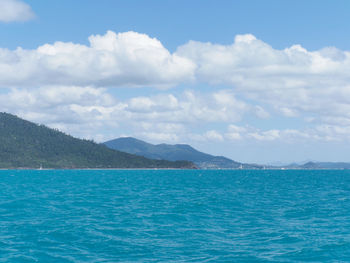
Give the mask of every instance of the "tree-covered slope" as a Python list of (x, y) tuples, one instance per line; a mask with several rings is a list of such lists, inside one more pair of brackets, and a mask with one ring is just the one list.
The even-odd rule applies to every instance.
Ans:
[(193, 164), (185, 161), (180, 162), (176, 162), (157, 160), (153, 160), (138, 156), (110, 149), (103, 145), (95, 143), (91, 141), (78, 139), (56, 130), (21, 119), (13, 115), (5, 113), (0, 113), (0, 168), (37, 168), (41, 166), (44, 168), (193, 168)]
[(222, 156), (215, 156), (201, 152), (195, 149), (189, 145), (183, 144), (170, 145), (168, 144), (161, 144), (155, 145), (130, 137), (120, 138), (105, 142), (104, 144), (112, 149), (130, 153), (142, 156), (149, 158), (176, 161), (181, 160), (185, 160), (193, 162), (200, 168), (240, 168), (238, 167), (247, 168), (261, 168), (255, 165), (245, 164), (237, 162)]

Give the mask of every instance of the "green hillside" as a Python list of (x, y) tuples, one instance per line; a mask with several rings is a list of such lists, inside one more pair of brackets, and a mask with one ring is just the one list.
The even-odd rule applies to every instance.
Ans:
[(116, 151), (108, 148), (102, 144), (98, 144), (88, 140), (81, 140), (65, 134), (59, 131), (21, 119), (13, 115), (6, 113), (0, 113), (0, 168), (37, 168), (41, 166), (44, 168), (193, 168), (193, 164), (189, 162), (183, 161), (176, 162), (159, 160), (153, 160), (127, 153)]

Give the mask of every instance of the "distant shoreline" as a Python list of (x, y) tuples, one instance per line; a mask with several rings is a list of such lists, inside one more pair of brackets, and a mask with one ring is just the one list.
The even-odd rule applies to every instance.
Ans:
[(210, 171), (269, 171), (280, 170), (284, 171), (295, 170), (311, 170), (309, 171), (316, 170), (350, 170), (350, 168), (274, 168), (256, 169), (252, 168), (244, 169), (227, 168), (209, 169), (198, 169), (176, 168), (44, 168), (40, 169), (36, 168), (0, 168), (0, 171), (17, 171), (15, 170), (22, 171), (41, 171), (70, 170), (74, 171), (75, 170), (87, 170), (85, 171), (92, 170), (102, 170), (138, 170), (172, 170), (176, 171), (183, 170), (187, 170)]

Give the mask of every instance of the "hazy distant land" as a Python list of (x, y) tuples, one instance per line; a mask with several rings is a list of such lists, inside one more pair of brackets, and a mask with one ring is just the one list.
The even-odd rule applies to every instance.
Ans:
[(162, 144), (154, 145), (132, 137), (122, 137), (124, 138), (119, 138), (105, 142), (104, 144), (112, 149), (121, 151), (154, 159), (176, 161), (183, 160), (192, 161), (199, 169), (350, 169), (350, 163), (340, 162), (306, 162), (301, 164), (273, 165), (254, 164), (242, 163), (235, 161), (223, 156), (215, 156), (201, 152), (186, 144), (177, 144), (173, 145), (167, 144)]

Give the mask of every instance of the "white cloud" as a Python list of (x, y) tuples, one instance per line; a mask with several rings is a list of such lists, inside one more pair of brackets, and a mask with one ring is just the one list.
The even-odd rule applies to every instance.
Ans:
[[(100, 115), (104, 114), (104, 119), (108, 114), (108, 110), (114, 107), (116, 108), (120, 105), (114, 105), (115, 99), (106, 93), (104, 89), (98, 89), (90, 87), (75, 87), (77, 86), (65, 87), (58, 86), (56, 87), (46, 87), (34, 90), (18, 89), (14, 89), (9, 92), (0, 95), (0, 102), (2, 110), (16, 114), (26, 119), (36, 122), (50, 125), (51, 127), (60, 128), (65, 131), (69, 131), (68, 127), (73, 126), (85, 125), (93, 127), (101, 120)], [(81, 133), (84, 134), (83, 127)]]
[[(350, 142), (350, 123), (346, 125), (328, 124), (312, 125), (306, 128), (294, 129), (279, 129), (275, 127), (263, 129), (245, 124), (241, 125), (237, 121), (245, 114), (256, 115), (255, 108), (237, 100), (232, 92), (225, 90), (204, 94), (188, 91), (181, 94), (162, 93), (153, 96), (137, 97), (121, 100), (109, 94), (107, 89), (90, 87), (64, 86), (52, 86), (35, 89), (12, 89), (5, 93), (0, 94), (0, 100), (1, 110), (13, 113), (37, 123), (42, 123), (78, 137), (93, 139), (100, 142), (119, 137), (123, 135), (132, 136), (154, 143), (187, 143), (198, 146), (212, 143), (224, 146), (249, 143), (264, 145), (276, 142), (283, 145), (334, 142)], [(135, 109), (135, 103), (144, 103), (150, 106)], [(225, 93), (227, 99), (223, 99)], [(227, 129), (221, 127), (226, 125)]]
[[(44, 123), (81, 137), (108, 139), (124, 134), (138, 136), (156, 141), (182, 142), (186, 141), (217, 142), (234, 141), (278, 142), (315, 141), (350, 141), (348, 134), (350, 122), (350, 52), (328, 47), (317, 51), (309, 51), (298, 44), (279, 51), (251, 35), (238, 35), (232, 45), (222, 45), (192, 41), (178, 48), (175, 53), (171, 53), (156, 39), (136, 32), (116, 33), (109, 31), (104, 35), (94, 35), (89, 38), (89, 45), (59, 42), (43, 45), (34, 50), (19, 49), (14, 50), (0, 49), (0, 87), (9, 88), (11, 92), (0, 94), (0, 104), (2, 109), (40, 123)], [(171, 87), (181, 83), (197, 84), (198, 90), (174, 91), (170, 92), (160, 91), (157, 95), (137, 96), (122, 100), (111, 95), (106, 88), (123, 86), (142, 87)], [(277, 128), (275, 113), (280, 118), (293, 118), (308, 128)], [(252, 123), (258, 118), (257, 125), (268, 119), (262, 126), (266, 128), (245, 126), (245, 116), (253, 116), (248, 123)], [(222, 127), (242, 121), (243, 127), (232, 125), (225, 132)], [(212, 87), (201, 90), (200, 83), (210, 83)]]
[(263, 119), (268, 119), (270, 116), (269, 112), (268, 112), (262, 107), (258, 105), (256, 105), (254, 109), (255, 110), (255, 114), (258, 118)]
[(231, 91), (223, 90), (210, 93), (202, 93), (191, 91), (186, 91), (182, 94), (178, 95), (170, 94), (162, 94), (145, 97), (135, 97), (130, 99), (127, 103), (127, 111), (135, 117), (141, 120), (171, 122), (193, 124), (213, 122), (234, 122), (240, 120), (244, 114), (250, 111), (249, 105), (237, 99)]
[(250, 137), (257, 140), (268, 141), (273, 141), (280, 138), (281, 137), (280, 132), (281, 131), (277, 130), (273, 129), (274, 130), (270, 130), (261, 132), (256, 132), (248, 133), (248, 137)]
[(25, 21), (26, 21), (34, 18), (35, 16), (30, 6), (22, 1), (18, 0), (0, 0), (0, 21), (3, 22)]
[[(248, 126), (244, 127), (233, 125), (229, 125), (227, 131), (224, 138), (230, 141), (245, 140), (249, 141), (253, 140), (257, 141), (266, 142), (278, 141), (284, 143), (299, 142), (304, 139), (312, 139), (311, 134), (315, 133), (315, 130), (307, 130), (301, 131), (293, 129), (285, 129), (281, 130), (275, 129), (265, 130), (261, 130), (255, 127)], [(318, 137), (313, 139), (319, 139)]]
[(252, 140), (258, 142), (271, 142), (276, 141), (282, 144), (297, 144), (299, 143), (304, 144), (308, 144), (312, 142), (350, 142), (350, 125), (344, 126), (323, 124), (298, 130), (296, 129), (272, 129), (262, 130), (258, 128), (250, 126), (243, 126), (231, 125), (228, 126), (227, 131), (224, 135), (224, 140), (231, 141), (243, 140), (250, 141)]
[[(252, 35), (237, 35), (232, 45), (223, 45), (190, 41), (177, 49), (176, 53), (171, 53), (156, 39), (136, 32), (116, 33), (109, 31), (104, 35), (94, 35), (89, 37), (89, 45), (83, 45), (67, 42), (59, 42), (43, 45), (34, 50), (27, 50), (19, 48), (15, 50), (0, 49), (0, 87), (30, 88), (48, 86), (69, 86), (116, 87), (122, 86), (143, 87), (166, 87), (175, 86), (181, 83), (208, 83), (214, 86), (223, 84), (226, 90), (214, 91), (211, 96), (202, 96), (200, 91), (185, 93), (180, 100), (172, 94), (155, 97), (137, 97), (128, 102), (127, 106), (130, 114), (144, 113), (148, 111), (148, 118), (158, 118), (185, 119), (189, 122), (201, 119), (203, 120), (231, 122), (240, 120), (244, 112), (255, 112), (255, 116), (262, 119), (272, 118), (276, 111), (280, 116), (307, 119), (319, 124), (333, 124), (337, 119), (340, 126), (344, 120), (350, 120), (350, 52), (342, 51), (332, 47), (310, 52), (298, 44), (281, 50), (275, 49)], [(183, 118), (183, 112), (187, 112), (187, 118)], [(270, 111), (265, 110), (261, 105), (265, 105)]]
[[(112, 138), (117, 137), (121, 134), (137, 135), (146, 138), (156, 138), (156, 134), (160, 135), (157, 139), (166, 138), (176, 140), (187, 139), (198, 131), (197, 126), (205, 130), (209, 123), (234, 122), (242, 118), (243, 114), (248, 114), (250, 109), (246, 104), (236, 99), (233, 93), (225, 90), (204, 94), (189, 91), (176, 95), (169, 93), (161, 93), (157, 95), (140, 97), (133, 97), (129, 99), (120, 100), (109, 94), (107, 90), (102, 88), (71, 86), (47, 86), (35, 89), (11, 89), (7, 92), (0, 94), (0, 100), (1, 110), (19, 115), (24, 118), (38, 123), (42, 123), (80, 137), (89, 138)], [(213, 140), (220, 141), (224, 139), (219, 132), (209, 128), (204, 133), (200, 134), (201, 140)]]
[[(241, 120), (244, 114), (256, 115), (256, 108), (237, 100), (232, 92), (225, 90), (204, 94), (187, 91), (179, 95), (166, 93), (145, 97), (135, 97), (128, 99), (120, 100), (109, 94), (107, 89), (90, 87), (66, 86), (50, 86), (32, 90), (24, 89), (12, 89), (8, 92), (0, 94), (0, 104), (3, 111), (14, 113), (26, 119), (53, 127), (82, 138), (91, 138), (102, 141), (126, 134), (150, 140), (154, 142), (167, 142), (178, 143), (195, 141), (200, 142), (249, 141), (254, 140), (264, 142), (278, 141), (286, 143), (292, 143), (304, 141), (350, 141), (350, 122), (346, 123), (342, 120), (335, 120), (335, 124), (321, 124), (302, 129), (270, 129), (262, 130), (256, 127), (235, 125), (230, 123)], [(221, 129), (215, 128), (225, 123), (229, 124), (226, 132)], [(341, 121), (344, 122), (342, 126), (336, 123)]]
[(234, 141), (244, 139), (242, 138), (246, 136), (245, 135), (247, 130), (246, 128), (231, 124), (230, 124), (227, 129), (228, 130), (225, 136), (226, 139)]
[(171, 53), (156, 39), (136, 32), (116, 33), (108, 31), (104, 36), (94, 35), (89, 37), (90, 46), (71, 43), (59, 42), (43, 45), (34, 50), (26, 50), (19, 48), (13, 51), (5, 49), (0, 49), (0, 87), (23, 87), (55, 85), (97, 86), (101, 87), (106, 86), (112, 87), (123, 86), (148, 86), (167, 87), (192, 80), (195, 66), (190, 60)]
[(214, 130), (210, 130), (205, 133), (205, 138), (211, 141), (223, 141), (224, 139), (223, 137), (218, 131)]
[[(204, 82), (214, 85), (224, 85), (231, 86), (240, 97), (253, 101), (270, 105), (280, 114), (287, 117), (294, 117), (311, 115), (317, 120), (338, 117), (349, 118), (350, 92), (349, 82), (350, 78), (350, 52), (339, 50), (333, 47), (326, 48), (316, 51), (309, 51), (297, 44), (282, 50), (275, 49), (266, 43), (256, 38), (252, 35), (237, 35), (233, 44), (229, 45), (223, 45), (191, 41), (184, 45), (179, 47), (176, 54), (192, 60), (197, 66), (195, 77), (198, 82)], [(257, 108), (257, 116), (267, 118), (270, 114)]]

